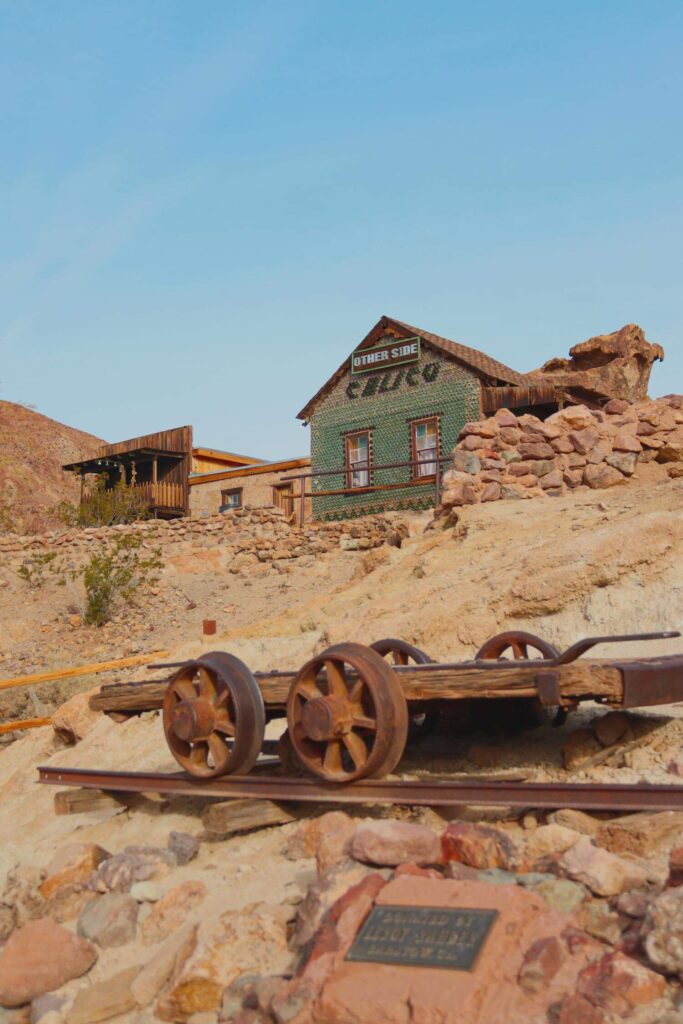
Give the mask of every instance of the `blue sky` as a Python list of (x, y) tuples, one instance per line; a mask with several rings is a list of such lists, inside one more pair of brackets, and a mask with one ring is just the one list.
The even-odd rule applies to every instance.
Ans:
[(168, 0), (0, 0), (0, 398), (35, 404), (41, 412), (110, 440), (192, 422), (197, 443), (274, 458), (306, 453), (309, 438), (294, 416), (383, 312), (482, 349), (521, 371), (533, 368), (577, 342), (635, 320), (666, 350), (667, 360), (654, 368), (651, 393), (683, 392), (683, 328), (681, 317), (683, 6), (678, 2), (439, 2)]

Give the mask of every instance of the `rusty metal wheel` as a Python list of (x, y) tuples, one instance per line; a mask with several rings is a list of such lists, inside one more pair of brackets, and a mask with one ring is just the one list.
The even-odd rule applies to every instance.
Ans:
[[(371, 648), (396, 665), (403, 666), (410, 664), (428, 664), (433, 662), (430, 656), (420, 649), (403, 640), (392, 638), (386, 638), (372, 643)], [(408, 739), (410, 743), (419, 742), (433, 733), (439, 724), (440, 716), (438, 712), (429, 711), (410, 714)]]
[(406, 701), (396, 674), (376, 651), (356, 643), (345, 643), (331, 647), (305, 664), (292, 682), (287, 701), (287, 717), (290, 741), (301, 763), (310, 771), (327, 781), (346, 782), (369, 776), (380, 776), (390, 773), (396, 766), (404, 750), (407, 737), (408, 715)]
[(235, 656), (222, 652), (211, 652), (181, 666), (169, 682), (163, 704), (163, 724), (167, 742), (173, 756), (184, 769), (195, 776), (207, 778), (238, 772), (247, 773), (256, 761), (262, 748), (265, 726), (264, 705), (260, 689), (248, 667)]
[[(559, 656), (559, 651), (552, 644), (533, 634), (522, 631), (510, 630), (496, 635), (485, 642), (475, 656), (476, 660), (550, 660)], [(557, 725), (563, 724), (567, 713), (561, 708), (548, 708), (535, 698), (516, 699), (513, 704), (508, 700), (501, 709), (509, 720), (510, 727), (521, 731), (551, 722)], [(495, 711), (494, 707), (489, 707), (489, 711)]]
[(491, 638), (484, 643), (475, 656), (475, 660), (497, 660), (505, 657), (514, 660), (526, 660), (534, 656), (529, 651), (536, 651), (545, 660), (553, 659), (559, 656), (559, 651), (550, 643), (530, 633), (519, 631), (511, 630), (499, 634)]
[(393, 664), (401, 666), (411, 663), (421, 664), (431, 663), (432, 659), (422, 650), (403, 640), (391, 638), (385, 638), (370, 645), (372, 649), (376, 651), (384, 658), (391, 656)]

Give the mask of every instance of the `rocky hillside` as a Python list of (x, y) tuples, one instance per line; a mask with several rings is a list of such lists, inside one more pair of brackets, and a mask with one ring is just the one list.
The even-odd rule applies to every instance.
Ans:
[(36, 532), (57, 525), (49, 510), (63, 500), (77, 500), (79, 493), (78, 482), (61, 469), (62, 464), (94, 456), (103, 441), (91, 435), (67, 426), (21, 405), (0, 400), (0, 532), (11, 529), (23, 532)]

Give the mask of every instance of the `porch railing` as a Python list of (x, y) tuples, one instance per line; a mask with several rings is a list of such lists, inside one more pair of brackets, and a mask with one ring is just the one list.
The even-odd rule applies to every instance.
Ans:
[(135, 483), (135, 490), (143, 495), (152, 508), (184, 509), (184, 497), (183, 488), (181, 484), (171, 482), (159, 481), (155, 483)]
[[(341, 476), (346, 482), (351, 471), (349, 465), (338, 468), (314, 472), (283, 478), (281, 482), (299, 482), (299, 494), (292, 494), (292, 500), (299, 500), (299, 524), (304, 525), (306, 517), (306, 500), (328, 496), (345, 495), (361, 495), (381, 491), (429, 486), (434, 489), (434, 507), (439, 508), (441, 501), (441, 471), (423, 476), (414, 476), (405, 481), (393, 482), (356, 487), (346, 487), (323, 490), (306, 490), (306, 481), (317, 477)], [(416, 468), (438, 463), (439, 467), (452, 462), (452, 455), (431, 457), (424, 461), (413, 460), (384, 464), (371, 464), (361, 467), (357, 464), (355, 469), (373, 474), (377, 471), (390, 469), (409, 468), (413, 473)]]

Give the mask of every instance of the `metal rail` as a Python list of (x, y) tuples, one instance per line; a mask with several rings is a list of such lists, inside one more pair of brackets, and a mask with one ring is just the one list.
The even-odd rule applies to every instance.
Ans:
[(202, 780), (183, 773), (124, 772), (41, 766), (38, 770), (40, 784), (81, 787), (117, 792), (154, 793), (233, 799), (244, 798), (346, 804), (376, 804), (380, 803), (451, 807), (468, 804), (483, 805), (505, 805), (518, 808), (624, 811), (656, 811), (683, 810), (683, 785), (545, 783), (477, 780), (472, 782), (450, 781), (367, 779), (348, 784), (327, 784), (311, 778), (286, 778), (255, 776), (224, 776), (216, 779)]

